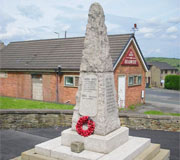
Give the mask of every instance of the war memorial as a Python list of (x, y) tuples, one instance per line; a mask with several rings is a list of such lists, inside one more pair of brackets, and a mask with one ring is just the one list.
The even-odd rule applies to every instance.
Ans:
[(129, 136), (129, 129), (126, 127), (121, 127), (120, 120), (119, 120), (114, 81), (112, 60), (109, 51), (109, 41), (107, 35), (107, 29), (105, 23), (105, 16), (102, 7), (97, 3), (93, 3), (89, 10), (88, 19), (88, 23), (86, 27), (86, 33), (85, 37), (83, 55), (80, 68), (80, 74), (79, 85), (76, 100), (76, 105), (74, 109), (72, 121), (72, 127), (62, 132), (61, 136), (43, 143), (37, 145), (31, 150), (22, 153), (20, 159), (25, 160), (134, 160), (132, 159), (141, 160), (168, 160), (170, 155), (169, 150), (160, 149), (160, 144), (152, 144), (150, 139), (146, 138), (135, 137)]

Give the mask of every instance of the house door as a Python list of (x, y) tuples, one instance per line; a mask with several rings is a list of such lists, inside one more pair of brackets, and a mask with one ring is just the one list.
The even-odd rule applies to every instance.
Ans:
[(119, 76), (118, 79), (118, 103), (119, 107), (124, 108), (125, 106), (125, 87), (126, 77), (124, 76)]
[(32, 75), (32, 99), (39, 100), (43, 100), (43, 96), (42, 81), (42, 75)]

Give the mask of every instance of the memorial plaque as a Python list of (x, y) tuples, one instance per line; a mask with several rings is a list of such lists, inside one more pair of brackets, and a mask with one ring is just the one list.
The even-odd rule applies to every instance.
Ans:
[(82, 82), (82, 93), (80, 103), (80, 114), (84, 116), (95, 116), (97, 113), (97, 91), (98, 87), (97, 89), (98, 84), (96, 83), (98, 83), (96, 75), (92, 74), (93, 75), (90, 74), (86, 75), (85, 75)]
[(114, 80), (112, 76), (113, 75), (107, 75), (105, 79), (106, 89), (106, 94), (105, 99), (106, 97), (106, 102), (107, 112), (110, 113), (114, 111), (115, 105), (115, 99), (114, 90), (114, 86), (113, 84)]

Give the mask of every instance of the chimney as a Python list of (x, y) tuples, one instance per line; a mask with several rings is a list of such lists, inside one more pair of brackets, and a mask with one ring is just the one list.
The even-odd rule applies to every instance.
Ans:
[(1, 40), (0, 42), (0, 50), (4, 48), (5, 46), (3, 42)]

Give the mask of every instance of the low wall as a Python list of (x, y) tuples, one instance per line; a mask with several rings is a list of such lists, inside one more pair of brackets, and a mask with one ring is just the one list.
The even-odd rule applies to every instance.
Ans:
[[(7, 129), (28, 128), (41, 128), (45, 127), (62, 126), (70, 127), (71, 125), (72, 115), (73, 111), (71, 110), (0, 110), (0, 128), (3, 129)], [(161, 130), (172, 131), (176, 131), (180, 132), (180, 117), (172, 116), (159, 116), (153, 115), (135, 114), (123, 113), (119, 113), (121, 125), (136, 129), (144, 129)]]

